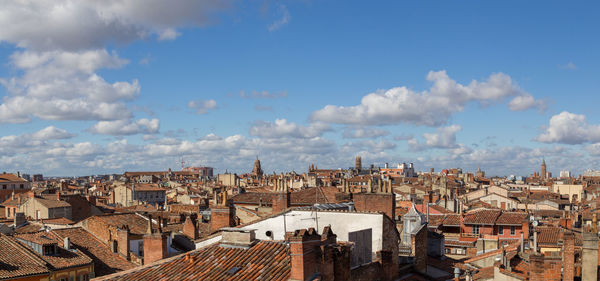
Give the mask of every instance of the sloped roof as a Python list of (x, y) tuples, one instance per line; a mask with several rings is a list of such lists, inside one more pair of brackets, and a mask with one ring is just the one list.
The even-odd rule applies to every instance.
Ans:
[(290, 258), (287, 254), (288, 246), (280, 242), (260, 241), (248, 249), (224, 247), (214, 244), (208, 247), (190, 252), (130, 270), (103, 277), (97, 280), (227, 280), (288, 280), (290, 273)]
[[(50, 265), (52, 270), (56, 270), (76, 266), (83, 266), (92, 263), (92, 259), (87, 256), (79, 251), (70, 251), (63, 248), (59, 245), (57, 255), (52, 255), (50, 256), (35, 254), (40, 258)], [(17, 234), (14, 236), (18, 239), (22, 239), (27, 241), (31, 241), (35, 243), (42, 242), (45, 244), (59, 244), (57, 240), (52, 238), (46, 231), (41, 231), (36, 233), (22, 234)], [(28, 245), (21, 244), (30, 249)]]
[(78, 227), (79, 228), (70, 228), (53, 230), (54, 237), (62, 242), (65, 237), (69, 237), (73, 247), (81, 251), (93, 260), (94, 264), (94, 269), (96, 276), (101, 276), (118, 272), (124, 270), (130, 269), (135, 267), (135, 265), (124, 258), (120, 255), (111, 251), (107, 246), (88, 232), (83, 229)]
[(491, 209), (481, 209), (475, 211), (469, 212), (464, 216), (463, 223), (465, 224), (469, 224), (490, 225), (494, 224), (502, 212), (501, 210)]
[(28, 275), (47, 274), (50, 272), (44, 264), (44, 262), (35, 255), (27, 251), (22, 244), (15, 241), (14, 238), (1, 234), (0, 235), (0, 249), (2, 249), (2, 254), (0, 254), (0, 279), (7, 279), (28, 276)]
[(527, 221), (528, 215), (527, 213), (521, 212), (502, 212), (502, 213), (498, 218), (496, 221), (497, 226), (498, 225), (521, 225), (522, 223)]

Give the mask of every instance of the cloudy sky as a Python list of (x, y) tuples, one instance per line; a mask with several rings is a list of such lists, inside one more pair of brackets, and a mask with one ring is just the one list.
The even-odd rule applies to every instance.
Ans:
[(440, 1), (425, 3), (418, 1), (273, 1), (119, 0), (57, 1), (0, 0), (0, 170), (51, 175), (88, 175), (136, 170), (179, 169), (182, 155), (187, 165), (211, 165), (219, 171), (247, 172), (258, 155), (266, 172), (288, 170), (305, 171), (309, 164), (332, 168), (352, 166), (354, 156), (362, 155), (364, 164), (414, 162), (417, 170), (456, 167), (473, 171), (479, 165), (491, 175), (529, 175), (545, 158), (552, 173), (566, 169), (578, 174), (589, 168), (600, 169), (600, 115), (596, 107), (600, 99), (600, 49), (598, 3), (551, 1)]

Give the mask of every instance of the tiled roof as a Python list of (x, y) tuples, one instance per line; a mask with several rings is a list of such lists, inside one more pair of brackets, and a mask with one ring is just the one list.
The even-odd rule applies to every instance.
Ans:
[(123, 272), (103, 277), (97, 280), (288, 280), (290, 273), (290, 259), (287, 253), (289, 247), (280, 242), (260, 241), (249, 249), (224, 247), (215, 244), (203, 249), (196, 250), (171, 258)]
[(9, 182), (27, 182), (26, 180), (14, 174), (6, 173), (2, 173), (4, 174), (0, 174), (0, 182), (4, 182), (2, 183)]
[(108, 225), (119, 227), (126, 224), (129, 228), (132, 234), (145, 234), (147, 229), (148, 224), (148, 220), (140, 215), (133, 213), (124, 213), (120, 214), (115, 212), (115, 214), (95, 216), (88, 219), (97, 219), (101, 220)]
[(123, 270), (127, 270), (135, 267), (135, 265), (116, 253), (114, 253), (105, 245), (103, 243), (88, 232), (81, 228), (68, 228), (66, 229), (59, 229), (51, 231), (55, 237), (61, 241), (68, 236), (73, 246), (73, 247), (81, 251), (93, 260), (94, 264), (94, 269), (96, 276), (101, 276), (118, 272)]
[(8, 279), (26, 276), (29, 275), (48, 274), (49, 270), (45, 266), (44, 262), (35, 255), (31, 253), (22, 245), (15, 241), (13, 237), (9, 237), (0, 233), (0, 248), (2, 252), (0, 255), (0, 279)]
[(467, 213), (464, 218), (463, 221), (464, 224), (470, 224), (489, 225), (493, 225), (501, 213), (501, 210), (487, 209), (483, 209), (474, 211)]
[[(79, 266), (84, 266), (92, 263), (92, 259), (87, 256), (80, 251), (70, 251), (63, 248), (59, 245), (57, 255), (46, 256), (44, 255), (40, 255), (36, 253), (39, 258), (43, 259), (46, 263), (50, 265), (52, 269), (56, 270), (70, 267)], [(60, 245), (56, 239), (49, 238), (50, 235), (44, 231), (40, 231), (42, 232), (27, 234), (19, 234), (15, 235), (16, 238), (31, 241), (37, 238), (40, 241), (45, 241), (48, 239), (52, 240), (53, 243)], [(22, 244), (30, 249), (28, 245)]]
[(537, 242), (541, 244), (550, 244), (557, 245), (559, 238), (559, 233), (562, 231), (561, 228), (548, 226), (546, 227), (537, 227), (536, 230), (538, 233)]
[(443, 221), (443, 225), (448, 226), (460, 226), (460, 215), (458, 214), (447, 214), (444, 220)]
[(47, 219), (41, 219), (42, 223), (49, 224), (69, 225), (71, 225), (75, 223), (73, 221), (63, 217), (59, 217), (61, 218)]
[(19, 234), (15, 235), (16, 238), (24, 240), (35, 243), (41, 245), (48, 245), (57, 244), (56, 240), (48, 236), (46, 232), (36, 232), (34, 233), (29, 233)]
[[(292, 206), (304, 205), (312, 205), (316, 203), (338, 203), (334, 195), (339, 192), (337, 187), (312, 187), (305, 189), (290, 193), (290, 202)], [(261, 200), (263, 204), (271, 205), (273, 198), (278, 194), (274, 192), (248, 192), (233, 196), (232, 199), (234, 203), (240, 204), (244, 203), (249, 204), (254, 204), (258, 205)]]
[(519, 212), (503, 212), (498, 218), (496, 221), (497, 226), (498, 225), (520, 225), (524, 222), (527, 221), (528, 215), (527, 213)]

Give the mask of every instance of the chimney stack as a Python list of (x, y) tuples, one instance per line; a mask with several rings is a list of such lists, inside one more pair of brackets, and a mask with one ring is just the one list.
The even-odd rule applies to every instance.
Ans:
[(597, 233), (583, 232), (582, 262), (582, 280), (597, 280), (598, 256), (598, 237)]
[(215, 232), (221, 228), (235, 226), (235, 221), (236, 213), (235, 208), (230, 199), (223, 204), (214, 206), (211, 209), (211, 215), (210, 228), (211, 232)]
[(158, 233), (146, 234), (143, 237), (144, 257), (143, 263), (145, 265), (166, 258), (168, 255), (168, 233), (156, 232)]
[(199, 238), (199, 234), (198, 229), (196, 223), (197, 222), (190, 217), (192, 216), (186, 216), (186, 219), (183, 228), (183, 233), (190, 238), (190, 239), (195, 240)]
[(309, 279), (313, 274), (317, 272), (317, 262), (320, 252), (319, 248), (321, 241), (321, 237), (314, 228), (309, 228), (308, 230), (304, 229), (298, 230), (289, 238), (291, 261), (291, 275), (290, 280), (299, 281), (304, 281)]
[(575, 274), (575, 257), (574, 259), (575, 251), (575, 236), (572, 232), (568, 231), (564, 233), (563, 244), (563, 280), (574, 280)]

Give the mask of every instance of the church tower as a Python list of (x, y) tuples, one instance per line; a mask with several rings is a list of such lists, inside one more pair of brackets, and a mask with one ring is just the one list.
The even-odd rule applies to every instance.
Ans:
[(261, 166), (260, 160), (257, 158), (254, 163), (254, 166), (252, 171), (252, 175), (258, 178), (261, 178), (263, 176), (263, 172)]
[(546, 179), (546, 175), (547, 175), (545, 159), (543, 159), (543, 161), (541, 165), (540, 177), (543, 181), (544, 180)]

